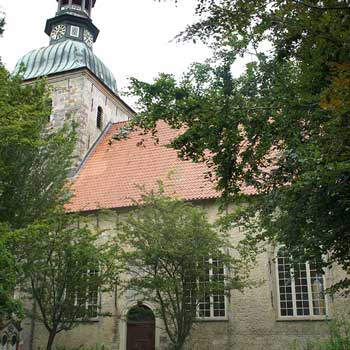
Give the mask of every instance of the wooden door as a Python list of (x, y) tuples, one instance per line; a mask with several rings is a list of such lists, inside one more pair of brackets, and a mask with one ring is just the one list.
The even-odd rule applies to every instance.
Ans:
[(155, 326), (154, 322), (128, 322), (127, 331), (127, 350), (155, 350)]

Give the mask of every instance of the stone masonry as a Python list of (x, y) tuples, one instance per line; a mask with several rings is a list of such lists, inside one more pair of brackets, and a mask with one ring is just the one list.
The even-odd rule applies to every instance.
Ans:
[[(197, 321), (185, 350), (289, 350), (294, 342), (298, 344), (305, 344), (307, 340), (313, 339), (327, 335), (327, 325), (324, 318), (314, 319), (306, 318), (302, 320), (296, 318), (287, 320), (278, 319), (277, 292), (274, 255), (273, 249), (269, 248), (266, 252), (260, 255), (251, 276), (254, 280), (263, 282), (259, 287), (246, 290), (242, 293), (234, 291), (227, 301), (228, 319), (217, 321)], [(137, 301), (132, 293), (121, 295), (117, 285), (115, 292), (101, 295), (102, 311), (111, 313), (111, 317), (94, 319), (89, 322), (80, 324), (72, 331), (60, 334), (57, 338), (56, 345), (65, 346), (67, 349), (85, 345), (94, 347), (104, 345), (113, 350), (126, 350), (126, 316), (129, 309), (137, 304)], [(110, 234), (114, 234), (115, 223), (126, 215), (128, 210), (121, 209), (105, 214), (96, 212), (87, 216), (91, 224), (105, 230)], [(36, 324), (35, 328), (33, 349), (44, 349), (47, 335), (45, 330), (40, 324)], [(156, 318), (156, 350), (166, 349), (167, 337), (163, 330), (161, 320)], [(205, 208), (211, 221), (217, 217), (218, 207), (215, 202), (210, 200), (195, 203)], [(337, 309), (342, 309), (346, 302), (340, 298), (327, 298), (329, 318), (333, 316)], [(234, 241), (242, 238), (245, 233), (238, 230), (233, 230), (230, 235)], [(334, 272), (328, 272), (326, 282), (331, 283), (336, 276)], [(153, 306), (148, 304), (146, 299), (144, 304), (152, 309)]]
[[(90, 73), (86, 70), (83, 70), (73, 73), (62, 74), (56, 77), (49, 78), (48, 82), (52, 91), (53, 110), (50, 118), (52, 127), (57, 127), (62, 126), (64, 122), (74, 120), (77, 124), (78, 140), (75, 153), (76, 159), (76, 165), (80, 164), (82, 160), (89, 150), (94, 144), (101, 134), (106, 126), (110, 123), (128, 120), (134, 112), (127, 106), (114, 94), (102, 84)], [(103, 111), (102, 122), (102, 129), (96, 128), (96, 120), (98, 107), (101, 107)]]

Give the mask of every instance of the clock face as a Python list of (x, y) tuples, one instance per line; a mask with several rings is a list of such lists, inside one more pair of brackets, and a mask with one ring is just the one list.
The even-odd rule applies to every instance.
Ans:
[(53, 40), (57, 40), (62, 38), (65, 35), (66, 29), (65, 25), (61, 24), (54, 27), (51, 33), (51, 37)]
[(84, 42), (90, 47), (92, 47), (93, 43), (93, 37), (91, 33), (87, 30), (85, 30), (84, 33)]

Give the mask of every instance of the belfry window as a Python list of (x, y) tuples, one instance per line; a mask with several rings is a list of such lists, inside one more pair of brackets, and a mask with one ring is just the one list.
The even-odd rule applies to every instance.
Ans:
[(280, 317), (301, 317), (326, 316), (326, 303), (324, 291), (324, 275), (318, 272), (316, 261), (312, 261), (303, 263), (292, 264), (291, 258), (287, 254), (283, 248), (278, 250), (277, 259), (277, 276), (279, 308), (279, 313)]
[(85, 3), (85, 10), (88, 11), (89, 11), (90, 7), (90, 0), (86, 0)]
[(72, 0), (72, 9), (81, 10), (82, 8), (82, 0)]
[(103, 110), (101, 106), (99, 106), (97, 110), (96, 126), (98, 129), (102, 129), (103, 125)]
[(64, 10), (68, 8), (69, 6), (69, 0), (61, 0), (60, 4), (59, 2), (60, 10)]

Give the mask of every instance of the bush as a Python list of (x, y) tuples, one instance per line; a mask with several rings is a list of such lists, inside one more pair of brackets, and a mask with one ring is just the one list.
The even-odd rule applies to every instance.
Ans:
[[(308, 342), (306, 346), (302, 349), (307, 350), (350, 350), (350, 321), (349, 316), (346, 318), (341, 318), (336, 320), (328, 321), (329, 331), (329, 335), (325, 338), (312, 341)], [(294, 345), (290, 350), (296, 350), (299, 348)]]
[(77, 347), (69, 348), (68, 348), (65, 346), (58, 346), (57, 345), (56, 350), (109, 350), (111, 349), (103, 344), (101, 346), (100, 344), (96, 344), (94, 345), (81, 345)]

